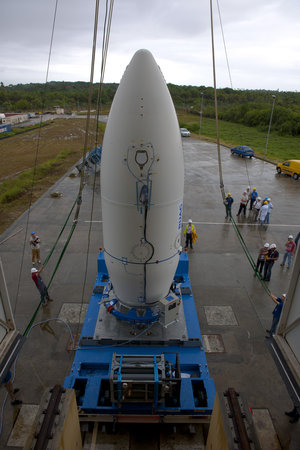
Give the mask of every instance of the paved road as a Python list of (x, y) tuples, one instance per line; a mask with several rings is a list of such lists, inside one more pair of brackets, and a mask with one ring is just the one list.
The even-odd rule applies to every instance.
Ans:
[[(55, 114), (44, 114), (41, 116), (33, 117), (22, 123), (13, 125), (13, 128), (17, 127), (21, 127), (34, 125), (38, 124), (42, 121), (43, 123), (49, 121), (51, 121), (55, 119), (72, 119), (77, 118), (82, 119), (86, 119), (87, 116), (80, 114), (81, 115), (75, 113), (71, 114), (65, 114), (61, 115)], [(99, 121), (102, 122), (107, 122), (108, 115), (102, 115), (100, 116), (99, 117)], [(94, 118), (93, 114), (91, 118)]]
[[(222, 202), (219, 186), (216, 145), (188, 138), (184, 141), (185, 175), (184, 222), (191, 217), (196, 225), (198, 238), (194, 251), (190, 252), (190, 275), (202, 334), (217, 337), (219, 344), (215, 352), (206, 354), (210, 371), (219, 392), (231, 386), (237, 390), (245, 393), (250, 407), (269, 411), (284, 449), (289, 440), (297, 431), (282, 413), (292, 407), (287, 392), (264, 342), (265, 330), (270, 324), (273, 304), (253, 275), (252, 270), (244, 254), (231, 224), (225, 220), (225, 209)], [(29, 214), (23, 216), (0, 237), (0, 249), (17, 326), (24, 331), (39, 300), (38, 293), (31, 279), (31, 262), (28, 242), (30, 231), (36, 231), (42, 240), (42, 258), (46, 257), (54, 242), (77, 195), (80, 178), (65, 176), (33, 206)], [(271, 196), (274, 207), (268, 229), (262, 229), (247, 219), (239, 219), (239, 227), (254, 259), (263, 242), (276, 243), (282, 255), (287, 235), (299, 232), (299, 196), (300, 182), (276, 174), (275, 166), (257, 159), (245, 160), (231, 155), (229, 149), (221, 148), (225, 191), (230, 191), (235, 201), (233, 211), (237, 211), (241, 194), (247, 186), (256, 187), (261, 196)], [(80, 329), (78, 311), (83, 303), (88, 303), (96, 275), (96, 264), (99, 248), (102, 244), (102, 232), (99, 176), (96, 177), (94, 208), (91, 214), (93, 183), (92, 176), (88, 179), (85, 187), (79, 221), (76, 230), (50, 289), (54, 302), (38, 314), (37, 321), (61, 316), (69, 322), (73, 333), (78, 333)], [(26, 405), (38, 405), (44, 389), (63, 382), (70, 369), (74, 353), (65, 350), (69, 340), (68, 329), (60, 322), (52, 322), (49, 329), (34, 328), (18, 359), (15, 385), (21, 388), (20, 396)], [(286, 291), (291, 274), (281, 269), (278, 262), (274, 265), (270, 288), (276, 295)], [(45, 281), (49, 280), (70, 229), (68, 225), (54, 254), (43, 274)], [(12, 425), (13, 411), (10, 405), (5, 406), (4, 427), (0, 442), (1, 448), (5, 448)], [(61, 198), (53, 198), (49, 195), (54, 190), (62, 193)], [(83, 277), (87, 263), (87, 278)], [(3, 388), (0, 393), (0, 401), (4, 395)]]

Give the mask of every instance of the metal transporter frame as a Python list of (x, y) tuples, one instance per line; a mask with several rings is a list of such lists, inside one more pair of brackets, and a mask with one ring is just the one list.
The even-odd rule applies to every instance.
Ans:
[(114, 316), (106, 304), (105, 293), (109, 280), (103, 252), (100, 252), (98, 259), (98, 273), (70, 374), (65, 379), (64, 387), (74, 389), (76, 394), (77, 404), (80, 409), (80, 421), (86, 421), (138, 423), (204, 423), (210, 421), (215, 397), (214, 383), (209, 374), (188, 273), (189, 265), (187, 253), (181, 253), (173, 284), (179, 286), (181, 301), (178, 319), (166, 327), (157, 321), (149, 325), (141, 325), (133, 322), (129, 323)]

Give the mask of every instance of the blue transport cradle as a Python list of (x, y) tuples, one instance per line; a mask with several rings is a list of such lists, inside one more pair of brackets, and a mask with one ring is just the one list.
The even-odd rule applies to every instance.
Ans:
[(166, 327), (157, 321), (148, 325), (133, 324), (121, 320), (110, 312), (103, 297), (110, 281), (104, 258), (104, 253), (100, 252), (98, 259), (98, 273), (91, 298), (70, 374), (65, 379), (64, 388), (74, 388), (81, 417), (86, 419), (97, 414), (99, 422), (163, 422), (176, 423), (209, 422), (213, 407), (215, 392), (214, 381), (210, 378), (188, 273), (189, 267), (188, 257), (186, 253), (181, 254), (174, 281), (180, 291), (181, 301), (179, 319)]
[(101, 160), (102, 152), (102, 145), (99, 146), (97, 148), (97, 146), (88, 153), (84, 161), (84, 163), (82, 162), (77, 165), (76, 166), (76, 167), (80, 173), (82, 169), (85, 165), (86, 168), (90, 168), (92, 167), (91, 164), (95, 166), (95, 165), (100, 164)]

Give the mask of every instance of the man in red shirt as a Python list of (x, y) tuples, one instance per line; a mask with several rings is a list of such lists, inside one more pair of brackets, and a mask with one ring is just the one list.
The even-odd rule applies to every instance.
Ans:
[(285, 243), (285, 247), (286, 247), (282, 263), (280, 265), (283, 267), (285, 264), (287, 258), (288, 260), (288, 264), (287, 269), (289, 269), (291, 265), (292, 261), (292, 256), (294, 255), (296, 248), (296, 244), (294, 240), (292, 235), (289, 235), (288, 238), (287, 242)]
[(42, 268), (38, 270), (39, 269), (33, 268), (31, 269), (32, 279), (36, 285), (38, 290), (39, 290), (41, 297), (42, 305), (44, 306), (46, 305), (48, 301), (53, 301), (49, 296), (46, 285), (45, 284), (40, 275), (40, 273), (43, 269), (43, 266)]

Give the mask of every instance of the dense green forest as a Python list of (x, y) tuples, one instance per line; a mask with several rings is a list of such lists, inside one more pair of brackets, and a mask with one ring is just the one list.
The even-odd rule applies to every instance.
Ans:
[[(283, 136), (300, 136), (300, 92), (288, 92), (261, 90), (234, 90), (230, 88), (225, 88), (217, 90), (219, 119), (256, 128), (261, 131), (266, 131), (269, 123), (273, 102), (275, 96), (272, 124), (272, 130)], [(0, 82), (0, 112), (51, 111), (55, 105), (62, 107), (67, 111), (87, 109), (89, 82), (50, 82), (46, 84), (31, 83), (6, 86)], [(203, 117), (215, 118), (214, 91), (212, 87), (181, 86), (170, 84), (168, 86), (175, 105), (178, 110), (183, 110), (192, 114), (199, 115), (202, 107)], [(102, 86), (101, 107), (107, 109), (110, 105), (119, 84), (114, 83), (107, 83)], [(92, 108), (96, 108), (99, 86), (95, 83), (92, 98)]]

